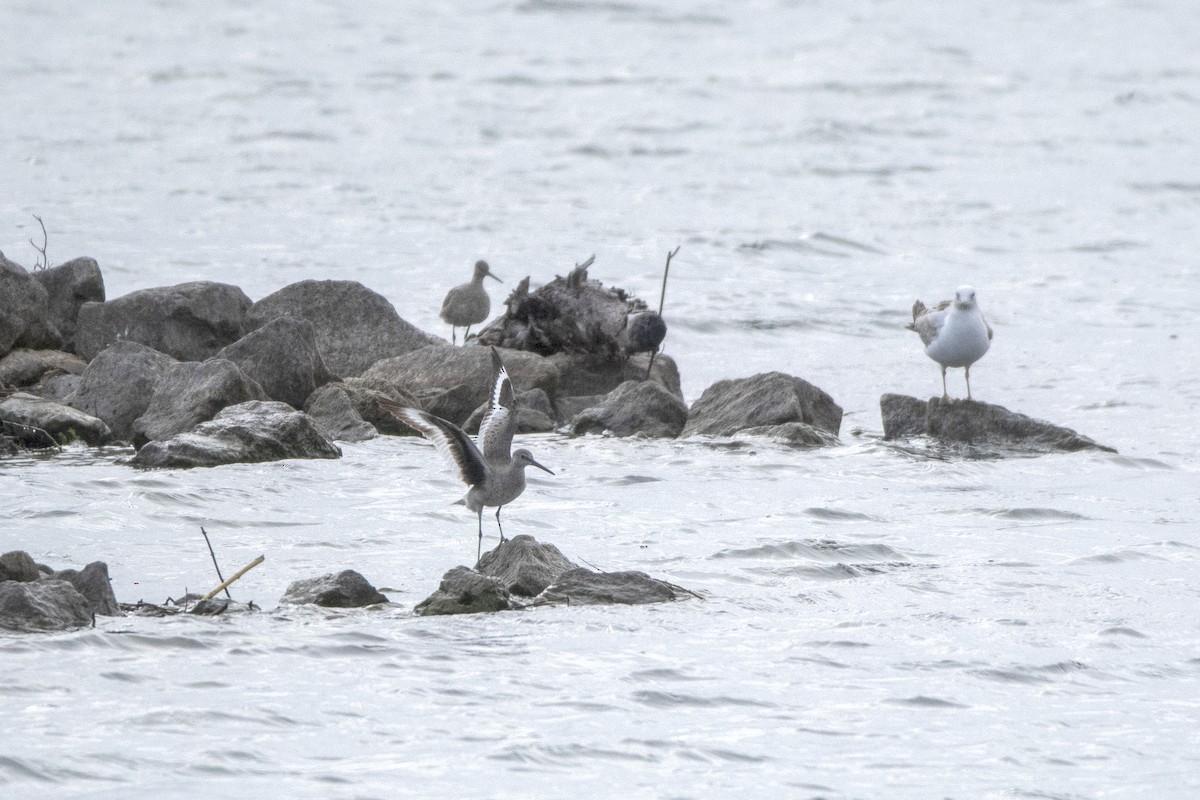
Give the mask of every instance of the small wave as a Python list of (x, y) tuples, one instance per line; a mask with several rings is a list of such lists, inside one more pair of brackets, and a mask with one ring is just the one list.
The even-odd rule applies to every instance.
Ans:
[(1118, 626), (1105, 629), (1099, 632), (1101, 636), (1124, 636), (1139, 639), (1146, 639), (1150, 637), (1132, 628), (1122, 626)]
[(805, 515), (821, 520), (843, 522), (884, 522), (885, 520), (876, 516), (860, 512), (849, 511), (842, 509), (819, 507), (811, 507), (804, 510)]
[(1028, 521), (1077, 521), (1090, 519), (1089, 517), (1073, 512), (1054, 509), (1029, 507), (1021, 508), (1004, 509), (990, 512), (989, 516), (1000, 519), (1006, 519)]
[(798, 557), (805, 557), (823, 561), (840, 560), (850, 557), (860, 560), (902, 560), (906, 558), (904, 554), (886, 545), (875, 543), (844, 543), (828, 539), (820, 540), (794, 541), (763, 545), (757, 547), (721, 550), (710, 557), (716, 559), (732, 558), (755, 559), (794, 559)]
[(706, 697), (653, 690), (639, 690), (632, 695), (635, 700), (645, 705), (661, 708), (694, 707), (701, 708), (744, 707), (767, 708), (775, 708), (774, 704), (747, 698), (738, 698), (726, 696)]
[(656, 763), (660, 762), (660, 757), (652, 753), (624, 751), (611, 748), (601, 748), (576, 744), (557, 745), (539, 744), (521, 744), (509, 746), (499, 753), (488, 755), (490, 759), (544, 766), (571, 765), (581, 762), (592, 763), (598, 760), (605, 761), (627, 761)]
[(890, 698), (884, 701), (892, 704), (899, 705), (923, 708), (951, 708), (962, 709), (969, 708), (969, 706), (952, 701), (930, 696), (920, 695), (907, 698)]
[(1165, 560), (1159, 556), (1132, 550), (1126, 549), (1104, 553), (1100, 553), (1075, 559), (1066, 563), (1070, 565), (1105, 564), (1113, 564), (1130, 562), (1142, 560)]
[(1140, 241), (1121, 239), (1113, 239), (1104, 241), (1082, 243), (1068, 247), (1069, 251), (1081, 253), (1114, 253), (1150, 247), (1148, 243)]

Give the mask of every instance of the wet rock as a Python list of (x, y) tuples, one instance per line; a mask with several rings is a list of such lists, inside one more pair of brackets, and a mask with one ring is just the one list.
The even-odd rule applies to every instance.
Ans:
[(688, 408), (682, 399), (654, 381), (627, 381), (608, 394), (600, 404), (579, 413), (571, 422), (571, 432), (576, 435), (607, 432), (617, 436), (629, 436), (637, 434), (650, 437), (675, 438), (681, 433), (688, 419)]
[(79, 310), (85, 302), (105, 302), (105, 288), (102, 273), (96, 261), (88, 257), (79, 257), (54, 267), (34, 272), (33, 277), (45, 288), (48, 298), (48, 319), (62, 337), (62, 346), (67, 350), (73, 350)]
[(885, 439), (894, 439), (922, 435), (946, 442), (1037, 452), (1096, 450), (1116, 452), (1113, 448), (1102, 445), (1070, 429), (1032, 418), (996, 405), (970, 400), (958, 400), (943, 405), (938, 397), (924, 401), (904, 395), (884, 394), (880, 400)]
[(76, 374), (62, 373), (56, 369), (45, 372), (36, 384), (25, 387), (25, 390), (31, 394), (59, 403), (68, 404), (68, 400), (78, 389), (82, 381), (81, 376)]
[(350, 397), (350, 391), (344, 383), (330, 383), (314, 391), (308, 398), (303, 409), (313, 420), (318, 429), (333, 441), (359, 442), (374, 439), (378, 434), (376, 428), (362, 418)]
[(840, 444), (838, 437), (826, 431), (801, 422), (790, 422), (778, 425), (760, 426), (744, 429), (737, 434), (735, 438), (750, 437), (765, 437), (798, 448), (833, 446)]
[(658, 354), (650, 366), (648, 354), (641, 354), (625, 359), (593, 354), (559, 353), (548, 358), (559, 369), (558, 395), (565, 396), (605, 395), (624, 382), (650, 380), (658, 383), (682, 399), (680, 377), (677, 365), (669, 356)]
[(401, 318), (391, 303), (377, 293), (354, 281), (306, 280), (285, 287), (255, 303), (248, 316), (249, 329), (255, 329), (278, 317), (291, 316), (306, 319), (313, 324), (317, 344), (325, 364), (330, 371), (343, 378), (360, 375), (377, 361), (402, 355), (426, 346), (444, 341), (425, 333)]
[(121, 616), (122, 614), (112, 588), (108, 570), (106, 563), (98, 561), (87, 565), (83, 570), (66, 569), (54, 572), (45, 580), (57, 580), (69, 582), (82, 595), (86, 598), (93, 613), (104, 616)]
[(49, 320), (49, 304), (46, 289), (39, 283), (20, 265), (9, 260), (0, 251), (0, 355), (6, 354), (15, 347), (56, 349), (62, 345), (61, 337)]
[[(489, 400), (491, 392), (492, 364), (489, 348), (476, 346), (454, 347), (442, 345), (426, 347), (403, 356), (381, 360), (362, 375), (364, 379), (405, 390), (416, 396), (425, 410), (461, 426), (478, 407)], [(517, 392), (540, 387), (550, 398), (556, 394), (559, 371), (548, 360), (528, 352), (501, 351), (501, 357)]]
[(59, 580), (40, 580), (31, 582), (6, 581), (0, 583), (0, 629), (24, 632), (65, 630), (89, 625), (94, 621), (89, 601), (68, 582)]
[(322, 576), (296, 581), (290, 584), (280, 600), (280, 604), (313, 604), (324, 607), (353, 608), (389, 602), (386, 598), (359, 573), (353, 570), (345, 570), (336, 574), (330, 573)]
[[(518, 411), (518, 433), (543, 433), (552, 431), (556, 427), (555, 414), (548, 396), (542, 389), (534, 388), (517, 394), (515, 398)], [(475, 409), (462, 426), (463, 430), (472, 434), (477, 433), (484, 417), (490, 407), (490, 399)]]
[(343, 382), (351, 402), (362, 419), (374, 426), (379, 433), (389, 435), (417, 435), (414, 431), (397, 419), (380, 405), (381, 400), (400, 404), (412, 408), (423, 409), (422, 404), (414, 395), (384, 381), (371, 381), (361, 377), (347, 379)]
[(133, 423), (145, 413), (161, 380), (178, 363), (175, 359), (148, 346), (133, 341), (120, 341), (101, 351), (82, 373), (79, 385), (67, 399), (69, 404), (104, 421), (118, 440), (131, 441), (133, 434)]
[(202, 361), (241, 338), (251, 301), (240, 288), (224, 283), (202, 281), (139, 290), (109, 301), (84, 303), (79, 310), (75, 335), (75, 351), (85, 359), (92, 360), (106, 347), (120, 340), (129, 340), (139, 342), (182, 361)]
[(626, 356), (638, 353), (656, 352), (659, 346), (665, 338), (667, 331), (666, 323), (657, 312), (649, 310), (629, 314), (626, 319), (625, 328), (618, 334), (617, 341), (621, 353)]
[(588, 395), (560, 396), (555, 403), (558, 420), (563, 423), (570, 423), (577, 415), (585, 410), (601, 404), (608, 395), (606, 394)]
[(0, 555), (0, 582), (7, 581), (29, 582), (41, 579), (42, 574), (33, 560), (25, 551), (11, 551)]
[(198, 424), (211, 419), (224, 408), (253, 400), (267, 400), (261, 387), (244, 375), (238, 367), (228, 360), (215, 358), (202, 362), (180, 362), (173, 365), (159, 380), (145, 413), (135, 421), (132, 427), (132, 439), (134, 446), (140, 448), (149, 441), (163, 440), (192, 429)]
[(320, 432), (309, 416), (279, 401), (250, 401), (224, 408), (211, 420), (197, 425), (194, 430), (179, 434), (164, 441), (152, 441), (144, 445), (130, 462), (132, 466), (148, 468), (183, 468), (215, 466), (236, 463), (254, 463), (296, 458), (339, 458), (342, 452)]
[(47, 449), (56, 448), (60, 446), (58, 441), (46, 431), (35, 426), (25, 425), (0, 418), (0, 446), (5, 454), (14, 454), (23, 449)]
[(564, 574), (537, 598), (539, 602), (576, 605), (613, 604), (642, 604), (673, 601), (697, 596), (692, 593), (638, 571), (610, 572), (599, 573), (583, 568), (576, 568)]
[(111, 429), (101, 420), (70, 406), (58, 403), (24, 392), (18, 392), (0, 401), (0, 419), (44, 430), (60, 444), (81, 440), (92, 446), (102, 446), (112, 439)]
[(681, 435), (685, 437), (696, 435), (727, 436), (747, 428), (796, 422), (801, 422), (837, 435), (840, 428), (842, 410), (827, 393), (801, 378), (771, 371), (746, 378), (719, 381), (708, 388), (691, 408), (688, 421)]
[(606, 287), (598, 281), (589, 279), (587, 269), (591, 259), (564, 277), (559, 277), (532, 292), (528, 291), (528, 278), (505, 301), (506, 311), (479, 332), (478, 340), (481, 344), (533, 352), (548, 356), (559, 352), (592, 353), (614, 358), (620, 351), (619, 337), (625, 329), (628, 316), (649, 310), (644, 302), (615, 287)]
[(503, 542), (494, 549), (484, 553), (476, 566), (476, 571), (496, 579), (514, 596), (535, 597), (556, 581), (565, 573), (580, 567), (566, 558), (557, 547), (551, 544), (541, 544), (534, 537), (522, 534)]
[(48, 372), (55, 371), (61, 374), (80, 374), (87, 368), (87, 362), (72, 354), (56, 350), (33, 350), (18, 347), (0, 359), (0, 386), (26, 387), (36, 383)]
[(317, 347), (313, 325), (308, 320), (295, 317), (281, 317), (270, 321), (220, 351), (216, 357), (226, 359), (237, 365), (245, 375), (258, 383), (269, 398), (287, 403), (298, 409), (302, 408), (308, 396), (319, 386), (329, 382), (333, 377), (326, 368)]
[(509, 592), (501, 581), (493, 577), (481, 574), (464, 566), (458, 566), (445, 573), (437, 590), (414, 608), (414, 613), (421, 616), (446, 615), (501, 611), (511, 609), (513, 605)]

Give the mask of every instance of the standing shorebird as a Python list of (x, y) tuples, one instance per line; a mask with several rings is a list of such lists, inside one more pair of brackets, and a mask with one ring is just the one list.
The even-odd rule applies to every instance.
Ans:
[(470, 487), (464, 499), (466, 506), (478, 515), (478, 557), (482, 551), (482, 514), (485, 507), (497, 507), (496, 515), (501, 544), (505, 541), (500, 520), (501, 508), (522, 494), (526, 486), (524, 467), (533, 466), (554, 475), (552, 471), (535, 460), (529, 450), (521, 448), (510, 454), (511, 443), (518, 424), (518, 412), (512, 383), (494, 346), (492, 351), (493, 385), (490, 408), (481, 422), (477, 446), (461, 428), (446, 420), (423, 411), (386, 402), (379, 403), (383, 408), (433, 442), (436, 447), (458, 470), (460, 478)]
[(945, 385), (947, 367), (965, 367), (968, 400), (972, 399), (969, 378), (970, 366), (982, 357), (989, 349), (993, 333), (977, 303), (974, 288), (965, 285), (958, 287), (954, 301), (943, 301), (933, 308), (927, 308), (919, 299), (913, 305), (913, 322), (905, 327), (919, 335), (925, 346), (926, 354), (941, 365), (943, 384), (942, 404), (951, 402)]
[(486, 320), (490, 310), (490, 300), (483, 286), (484, 277), (490, 277), (500, 282), (504, 282), (491, 272), (486, 261), (480, 260), (475, 263), (472, 281), (453, 287), (445, 296), (439, 318), (452, 326), (452, 344), (456, 343), (455, 335), (457, 326), (465, 326), (464, 343), (466, 343), (470, 326)]

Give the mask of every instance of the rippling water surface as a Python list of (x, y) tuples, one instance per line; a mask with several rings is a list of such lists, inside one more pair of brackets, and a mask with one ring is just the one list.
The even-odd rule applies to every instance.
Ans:
[[(409, 613), (447, 569), (474, 556), (473, 520), (451, 501), (460, 488), (423, 442), (389, 438), (343, 447), (344, 459), (141, 473), (117, 463), (128, 452), (79, 450), (0, 462), (0, 545), (62, 567), (106, 560), (119, 599), (157, 602), (213, 583), (202, 524), (228, 569), (266, 555), (235, 592), (266, 610), (233, 618), (101, 619), (93, 631), (0, 638), (0, 793), (10, 798), (357, 797), (1193, 797), (1200, 793), (1200, 631), (1196, 233), (1200, 210), (1200, 7), (1164, 0), (914, 4), (889, 2), (613, 3), (560, 1), (486, 4), (0, 3), (0, 70), (6, 95), (0, 129), (0, 250), (31, 266), (32, 213), (46, 219), (52, 262), (87, 253), (100, 261), (110, 294), (203, 278), (237, 283), (255, 300), (299, 278), (354, 278), (385, 294), (405, 318), (440, 334), (439, 299), (483, 255), (506, 281), (546, 281), (595, 251), (593, 276), (653, 300), (666, 251), (681, 244), (667, 295), (668, 351), (679, 363), (689, 402), (714, 380), (778, 368), (823, 386), (847, 409), (839, 448), (803, 452), (765, 441), (654, 442), (538, 435), (525, 442), (550, 468), (506, 513), (511, 532), (530, 533), (601, 569), (642, 569), (703, 593), (705, 600), (638, 608), (567, 608), (427, 621)], [(936, 299), (972, 282), (997, 335), (972, 384), (980, 398), (1075, 428), (1121, 453), (996, 458), (881, 442), (880, 393), (936, 394), (939, 373), (904, 326), (913, 298)], [(289, 581), (343, 568), (359, 569), (395, 601), (389, 608), (342, 612), (275, 607)]]

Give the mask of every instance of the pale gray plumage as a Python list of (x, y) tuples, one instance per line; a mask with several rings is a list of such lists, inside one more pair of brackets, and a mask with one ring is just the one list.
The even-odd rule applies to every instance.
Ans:
[(469, 282), (453, 287), (445, 296), (440, 314), (441, 319), (452, 326), (452, 343), (456, 343), (456, 327), (465, 326), (464, 345), (469, 335), (469, 329), (471, 325), (480, 323), (486, 320), (490, 311), (490, 300), (483, 286), (484, 277), (490, 277), (502, 283), (499, 278), (492, 273), (486, 261), (481, 260), (476, 262), (472, 278)]
[(917, 333), (925, 346), (926, 355), (940, 364), (943, 381), (943, 404), (950, 401), (946, 385), (946, 371), (948, 367), (962, 367), (966, 371), (967, 399), (972, 399), (969, 378), (970, 367), (988, 351), (993, 333), (977, 303), (974, 288), (961, 285), (956, 291), (955, 299), (941, 302), (929, 309), (918, 299), (913, 306), (913, 322), (905, 327)]
[(478, 445), (460, 428), (449, 421), (420, 410), (382, 401), (380, 406), (425, 436), (458, 470), (460, 478), (470, 487), (464, 499), (466, 506), (478, 515), (478, 554), (482, 547), (482, 512), (484, 507), (497, 507), (496, 517), (502, 543), (504, 538), (500, 517), (501, 508), (522, 494), (526, 485), (524, 470), (528, 466), (534, 466), (553, 475), (552, 471), (535, 460), (528, 449), (518, 449), (510, 454), (510, 448), (517, 426), (518, 412), (512, 384), (497, 351), (492, 347), (493, 385), (490, 407), (481, 424), (478, 436)]

